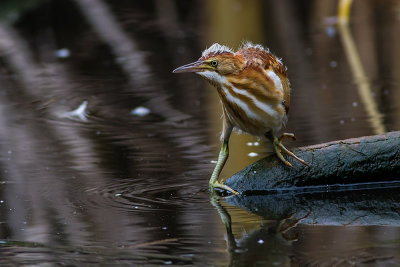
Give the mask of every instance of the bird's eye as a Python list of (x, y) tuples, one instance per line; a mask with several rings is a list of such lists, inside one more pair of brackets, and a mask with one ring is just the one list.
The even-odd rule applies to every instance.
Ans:
[(218, 61), (217, 60), (213, 60), (210, 62), (211, 66), (216, 67), (217, 67), (218, 63)]

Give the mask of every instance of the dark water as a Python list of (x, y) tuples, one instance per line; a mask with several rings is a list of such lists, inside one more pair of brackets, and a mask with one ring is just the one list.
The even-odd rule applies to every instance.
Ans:
[[(207, 185), (219, 148), (220, 108), (215, 91), (197, 76), (171, 74), (174, 68), (197, 59), (205, 47), (217, 42), (236, 47), (245, 39), (265, 44), (287, 64), (293, 89), (291, 110), (286, 131), (295, 133), (298, 141), (292, 147), (400, 129), (400, 66), (399, 1), (355, 1), (352, 9), (350, 33), (360, 59), (364, 76), (355, 76), (350, 57), (355, 53), (347, 50), (343, 35), (335, 23), (337, 1), (103, 1), (99, 0), (53, 1), (10, 1), (2, 0), (0, 19), (0, 265), (112, 265), (277, 266), (397, 266), (400, 261), (400, 221), (396, 183), (383, 186), (351, 188), (347, 191), (280, 195), (258, 199), (209, 197)], [(231, 139), (231, 156), (222, 174), (225, 178), (267, 153), (269, 149), (266, 141), (245, 135), (234, 135)]]

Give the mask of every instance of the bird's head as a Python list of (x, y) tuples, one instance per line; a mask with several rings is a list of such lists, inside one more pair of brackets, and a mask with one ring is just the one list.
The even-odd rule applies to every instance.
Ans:
[(203, 52), (201, 57), (196, 61), (179, 67), (172, 72), (177, 73), (192, 72), (202, 76), (208, 80), (213, 83), (218, 82), (222, 79), (228, 75), (239, 72), (245, 67), (245, 60), (242, 55), (235, 54), (230, 48), (216, 43), (210, 47)]

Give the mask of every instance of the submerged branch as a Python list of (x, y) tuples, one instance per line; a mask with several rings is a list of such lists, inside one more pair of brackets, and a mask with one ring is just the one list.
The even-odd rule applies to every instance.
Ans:
[(276, 156), (272, 155), (256, 162), (245, 168), (228, 179), (225, 184), (241, 193), (253, 193), (265, 191), (272, 191), (302, 187), (315, 186), (325, 186), (341, 184), (393, 181), (400, 176), (400, 132), (390, 132), (385, 134), (342, 140), (311, 146), (303, 147), (293, 150), (294, 153), (309, 163), (311, 167), (307, 167), (303, 166), (299, 163), (291, 161), (295, 168), (289, 168), (277, 160)]

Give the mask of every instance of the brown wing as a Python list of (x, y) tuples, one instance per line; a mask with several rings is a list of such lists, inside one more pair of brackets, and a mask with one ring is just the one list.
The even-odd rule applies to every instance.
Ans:
[(283, 104), (285, 108), (286, 113), (288, 113), (290, 105), (290, 83), (287, 77), (286, 67), (283, 64), (280, 59), (279, 59), (271, 53), (267, 53), (268, 55), (268, 65), (265, 66), (265, 69), (273, 69), (276, 74), (277, 74), (281, 81), (283, 89)]
[(257, 45), (253, 47), (247, 47), (239, 50), (237, 53), (242, 55), (245, 59), (248, 65), (256, 65), (260, 66), (266, 70), (273, 69), (278, 76), (281, 80), (284, 94), (283, 97), (283, 103), (285, 107), (286, 113), (288, 112), (290, 104), (290, 84), (286, 74), (286, 69), (280, 60), (276, 56)]
[(290, 105), (290, 83), (287, 77), (285, 66), (284, 68), (282, 64), (281, 65), (280, 63), (278, 68), (274, 68), (275, 71), (281, 80), (284, 94), (283, 99), (284, 100), (283, 104), (285, 107), (286, 114), (288, 113)]
[(290, 105), (290, 83), (287, 77), (286, 67), (283, 64), (277, 57), (270, 53), (268, 53), (268, 65), (265, 66), (265, 69), (269, 69), (272, 68), (276, 74), (277, 74), (281, 81), (283, 89), (283, 104), (285, 108), (286, 114), (288, 113)]

